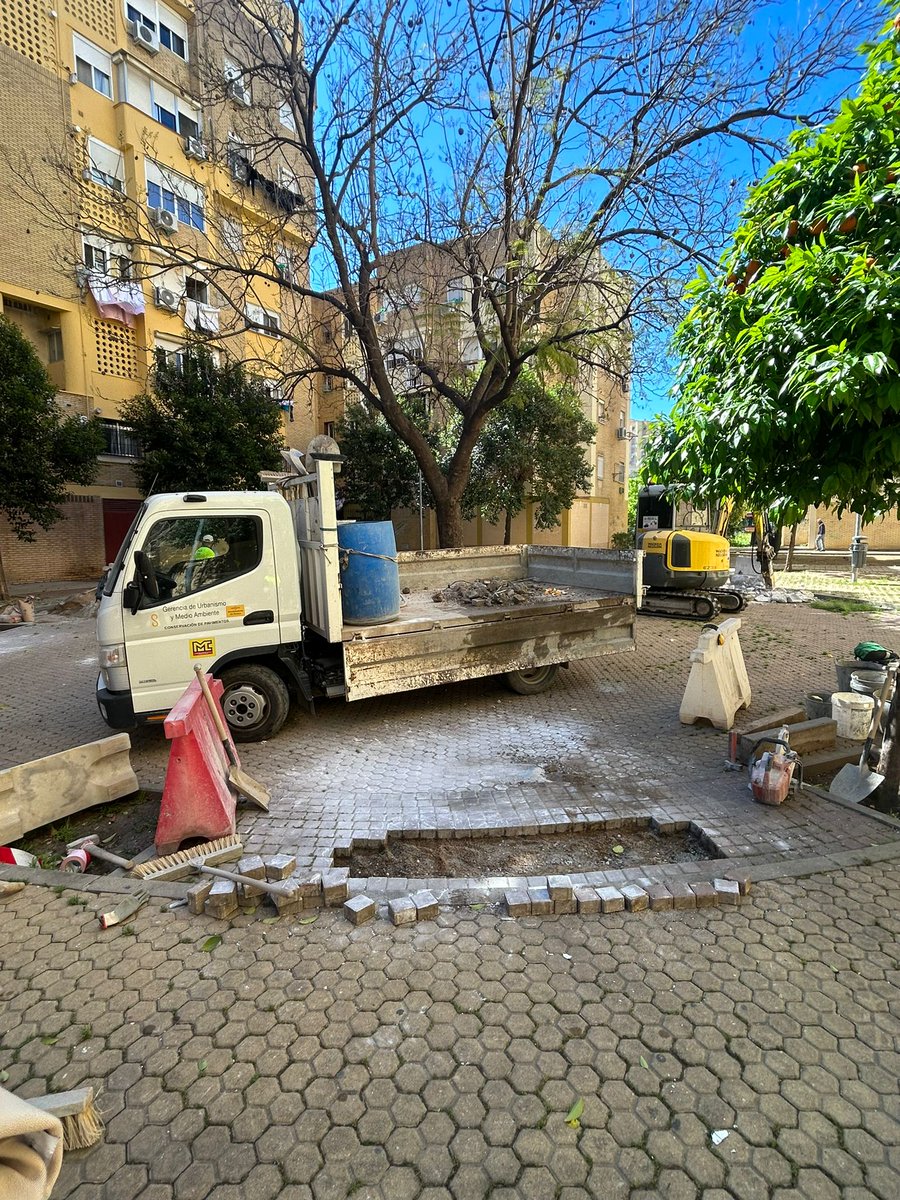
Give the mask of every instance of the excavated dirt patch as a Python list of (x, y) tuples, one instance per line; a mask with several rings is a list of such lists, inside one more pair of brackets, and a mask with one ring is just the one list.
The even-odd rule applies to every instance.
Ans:
[(390, 838), (385, 849), (354, 851), (349, 862), (351, 876), (415, 878), (447, 877), (522, 876), (593, 871), (677, 862), (710, 860), (710, 855), (695, 835), (685, 832), (662, 836), (646, 826), (605, 832), (528, 836), (412, 840)]

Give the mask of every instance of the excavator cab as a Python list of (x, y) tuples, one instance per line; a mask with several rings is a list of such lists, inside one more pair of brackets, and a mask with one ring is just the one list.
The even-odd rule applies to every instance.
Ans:
[(745, 596), (727, 587), (730, 576), (730, 545), (725, 537), (710, 531), (711, 522), (709, 514), (689, 506), (679, 513), (674, 499), (664, 485), (648, 485), (639, 491), (637, 499), (636, 530), (636, 546), (644, 552), (643, 575), (645, 587), (644, 611), (662, 615), (709, 621), (723, 611), (734, 614), (746, 606)]

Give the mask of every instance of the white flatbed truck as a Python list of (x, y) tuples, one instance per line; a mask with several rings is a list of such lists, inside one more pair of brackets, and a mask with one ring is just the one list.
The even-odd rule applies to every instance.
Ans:
[[(117, 730), (164, 719), (192, 679), (196, 662), (224, 682), (223, 710), (236, 741), (272, 738), (286, 720), (292, 698), (312, 708), (318, 698), (342, 697), (350, 701), (501, 673), (514, 690), (527, 695), (550, 687), (561, 663), (633, 649), (641, 564), (640, 553), (534, 546), (481, 547), (397, 554), (404, 605), (397, 620), (375, 625), (348, 624), (343, 621), (333, 461), (317, 458), (308, 471), (283, 480), (270, 491), (186, 493), (151, 496), (144, 502), (101, 586), (97, 626), (100, 667), (96, 697), (105, 722)], [(485, 579), (533, 580), (537, 597), (522, 604), (482, 607), (433, 600), (434, 592), (456, 581)]]

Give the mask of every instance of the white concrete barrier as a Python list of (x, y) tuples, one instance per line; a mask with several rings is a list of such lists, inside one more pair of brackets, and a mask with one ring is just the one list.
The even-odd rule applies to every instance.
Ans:
[(7, 845), (34, 829), (90, 807), (126, 796), (138, 789), (138, 781), (130, 763), (130, 736), (126, 733), (120, 733), (97, 741), (23, 764), (0, 772), (0, 844)]
[(729, 618), (716, 627), (706, 627), (700, 635), (697, 648), (690, 653), (691, 671), (680, 709), (680, 722), (693, 725), (698, 719), (706, 719), (719, 729), (726, 730), (732, 727), (738, 710), (750, 705), (751, 691), (738, 635), (741, 624), (740, 618)]

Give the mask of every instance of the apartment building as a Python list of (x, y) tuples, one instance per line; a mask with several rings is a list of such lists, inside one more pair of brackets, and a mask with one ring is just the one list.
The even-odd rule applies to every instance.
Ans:
[(0, 310), (31, 339), (59, 391), (57, 401), (67, 412), (101, 418), (107, 442), (93, 486), (71, 488), (63, 520), (31, 544), (17, 542), (0, 520), (0, 543), (11, 582), (93, 577), (112, 558), (139, 502), (132, 466), (141, 449), (120, 418), (120, 404), (144, 389), (158, 355), (178, 357), (190, 336), (204, 336), (218, 354), (237, 357), (264, 380), (282, 411), (286, 444), (304, 447), (315, 430), (308, 385), (284, 386), (293, 344), (279, 335), (302, 319), (295, 285), (305, 278), (310, 200), (299, 158), (277, 133), (292, 121), (283, 98), (253, 72), (240, 23), (227, 0), (165, 0), (60, 0), (56, 8), (34, 0), (0, 6), (0, 154), (9, 182), (0, 211)]
[[(479, 369), (484, 356), (472, 316), (472, 277), (461, 269), (453, 247), (411, 246), (384, 259), (379, 271), (375, 319), (385, 363), (397, 395), (418, 394), (428, 402), (432, 390), (416, 362), (424, 359), (448, 376)], [(513, 521), (512, 542), (609, 547), (613, 533), (626, 528), (629, 449), (632, 435), (629, 408), (629, 349), (625, 334), (610, 343), (609, 365), (583, 365), (566, 378), (578, 391), (585, 416), (595, 427), (595, 438), (586, 452), (592, 472), (592, 488), (579, 494), (558, 527), (538, 529), (531, 504)], [(354, 340), (343, 322), (324, 304), (315, 309), (323, 366), (315, 404), (321, 432), (331, 432), (355, 392), (340, 374), (343, 365), (359, 369)], [(479, 519), (468, 522), (463, 533), (468, 545), (491, 545), (503, 542), (504, 528)], [(393, 515), (401, 548), (418, 548), (420, 539), (419, 513), (399, 512)], [(429, 547), (438, 545), (434, 514), (426, 514), (424, 540)], [(585, 283), (569, 303), (581, 305), (598, 302)], [(441, 420), (440, 406), (435, 402), (433, 421)], [(492, 260), (491, 250), (484, 252), (488, 270)]]

